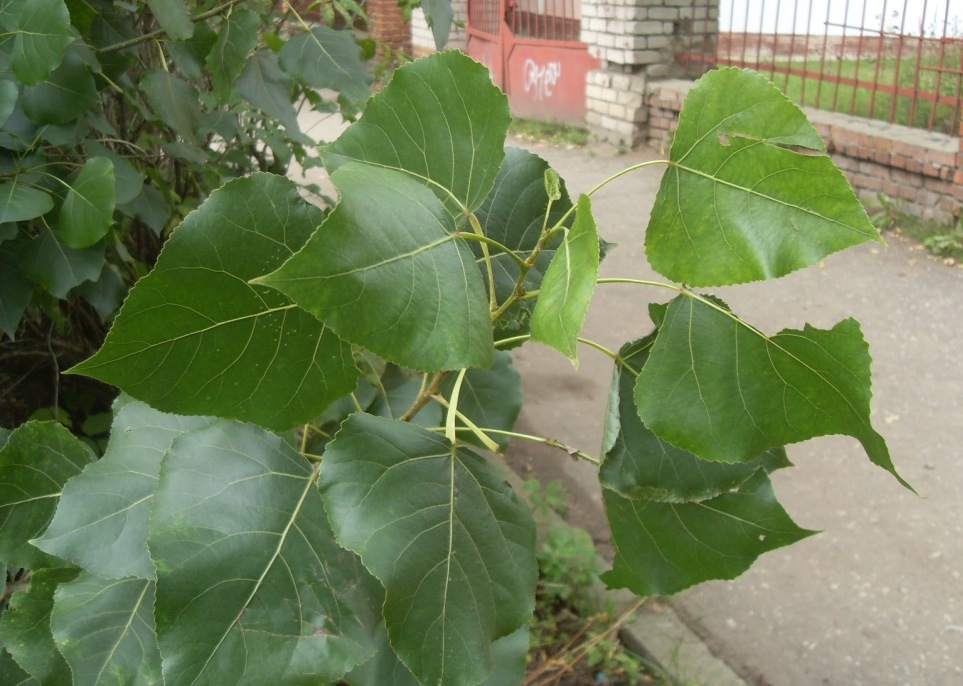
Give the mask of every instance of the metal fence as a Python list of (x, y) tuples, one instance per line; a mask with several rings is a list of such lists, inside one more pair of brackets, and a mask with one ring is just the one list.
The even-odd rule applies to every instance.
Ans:
[(677, 58), (691, 73), (722, 65), (748, 67), (767, 74), (790, 98), (802, 104), (945, 133), (954, 136), (961, 135), (963, 64), (963, 0), (879, 0), (720, 0), (718, 31), (713, 37), (709, 9), (699, 0), (693, 0), (688, 31), (681, 37)]

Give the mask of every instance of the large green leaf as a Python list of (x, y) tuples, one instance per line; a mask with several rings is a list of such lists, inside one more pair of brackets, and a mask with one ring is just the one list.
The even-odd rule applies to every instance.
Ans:
[(747, 480), (761, 467), (769, 471), (790, 465), (783, 448), (774, 448), (751, 460), (733, 463), (706, 461), (659, 438), (643, 424), (638, 415), (634, 396), (637, 376), (648, 358), (649, 352), (656, 339), (655, 333), (637, 341), (628, 343), (620, 349), (605, 423), (616, 431), (603, 449), (603, 460), (599, 474), (602, 485), (628, 498), (640, 498), (665, 502), (682, 502), (706, 500), (732, 490)]
[[(472, 368), (467, 371), (462, 382), (459, 397), (458, 410), (480, 428), (510, 431), (514, 426), (522, 407), (523, 399), (520, 376), (513, 367), (511, 355), (503, 351), (497, 351), (492, 366), (488, 369)], [(446, 398), (450, 398), (456, 378), (450, 374), (445, 380), (440, 390)], [(501, 434), (491, 434), (489, 437), (502, 448), (506, 448), (511, 440), (509, 436)], [(470, 431), (459, 432), (458, 439), (481, 446), (481, 442)]]
[(582, 327), (598, 277), (600, 254), (599, 240), (589, 198), (583, 194), (578, 201), (575, 221), (570, 229), (565, 229), (565, 238), (555, 254), (545, 274), (533, 314), (531, 327), (532, 339), (553, 347), (571, 360), (577, 368), (577, 339)]
[[(572, 207), (565, 185), (560, 181), (558, 199), (550, 199), (545, 182), (546, 175), (551, 173), (548, 163), (533, 153), (519, 148), (510, 147), (505, 149), (505, 157), (490, 193), (476, 213), (484, 234), (510, 249), (523, 259), (528, 259), (539, 242), (544, 228), (555, 226)], [(497, 301), (503, 302), (512, 295), (519, 273), (519, 266), (515, 261), (497, 250), (491, 250), (491, 262)], [(528, 332), (531, 314), (535, 301), (523, 300), (516, 303), (499, 319), (497, 335), (503, 337), (522, 335)], [(539, 252), (521, 287), (528, 292), (538, 290), (561, 236), (550, 240)], [(472, 246), (487, 282), (487, 270), (481, 261), (482, 251), (478, 244)]]
[(531, 619), (537, 570), (534, 555), (534, 526), (531, 515), (490, 463), (466, 449), (454, 449), (444, 438), (414, 425), (361, 414), (351, 415), (325, 453), (318, 480), (339, 542), (357, 553), (386, 589), (384, 612), (390, 641), (402, 660), (423, 684), (478, 684), (492, 671), (492, 642), (517, 630)]
[(239, 5), (233, 9), (228, 17), (220, 24), (217, 40), (207, 57), (206, 63), (211, 75), (213, 96), (220, 102), (226, 102), (230, 96), (234, 86), (234, 82), (243, 69), (247, 56), (257, 43), (260, 20), (256, 13)]
[(25, 184), (19, 178), (0, 183), (0, 223), (14, 223), (33, 219), (44, 214), (53, 208), (54, 204), (53, 199), (47, 191)]
[(504, 142), (510, 117), (505, 95), (492, 84), (487, 68), (459, 52), (451, 51), (433, 54), (397, 69), (388, 85), (368, 101), (363, 116), (343, 133), (336, 142), (323, 149), (322, 154), (326, 167), (331, 171), (352, 161), (401, 170), (429, 184), (455, 216), (463, 217), (465, 209), (472, 211), (478, 208), (490, 191), (504, 156)]
[(75, 39), (71, 32), (69, 12), (63, 0), (0, 0), (0, 26), (4, 34), (0, 38), (0, 51), (9, 57), (14, 72), (19, 80), (29, 86), (35, 85), (45, 80), (52, 70), (60, 64), (67, 46)]
[(187, 5), (183, 0), (145, 0), (158, 23), (170, 38), (174, 40), (187, 40), (194, 34), (194, 24), (191, 20)]
[(731, 284), (781, 276), (819, 261), (828, 254), (861, 242), (881, 239), (843, 176), (825, 152), (821, 139), (803, 113), (762, 76), (746, 70), (722, 69), (705, 75), (690, 89), (674, 135), (669, 162), (653, 209), (645, 240), (648, 257), (654, 269), (667, 277), (692, 286)]
[(117, 413), (111, 429), (111, 437), (104, 455), (65, 485), (55, 514), (44, 534), (32, 542), (38, 548), (107, 579), (116, 579), (128, 576), (152, 580), (156, 574), (147, 549), (148, 520), (161, 461), (176, 436), (208, 425), (214, 420), (203, 417), (185, 417), (161, 413), (140, 402), (125, 400)]
[(234, 85), (238, 93), (265, 114), (283, 124), (289, 135), (301, 137), (296, 111), (291, 99), (292, 79), (279, 67), (277, 54), (268, 49), (262, 49), (255, 52), (248, 60)]
[(274, 290), (247, 282), (276, 268), (305, 242), (321, 221), (322, 213), (301, 199), (293, 182), (267, 173), (230, 182), (215, 192), (172, 233), (153, 271), (133, 287), (100, 352), (70, 370), (109, 382), (160, 410), (185, 414), (206, 414), (252, 421), (271, 428), (286, 429), (315, 417), (328, 403), (353, 389), (357, 373), (349, 347), (317, 320)]
[(86, 248), (100, 241), (106, 234), (113, 222), (113, 212), (116, 202), (114, 168), (112, 161), (106, 157), (92, 157), (87, 159), (79, 173), (69, 183), (69, 190), (65, 198), (59, 214), (59, 233), (65, 244), (74, 249)]
[(108, 580), (83, 571), (76, 579), (60, 584), (55, 593), (50, 622), (53, 639), (69, 665), (73, 676), (73, 686), (152, 686), (161, 682), (161, 661), (154, 629), (153, 615), (154, 583), (145, 579)]
[(488, 305), (482, 280), (470, 249), (458, 238), (454, 221), (431, 191), (407, 175), (372, 165), (351, 164), (339, 168), (330, 176), (342, 196), (340, 203), (305, 247), (274, 273), (258, 281), (282, 290), (302, 307), (315, 314), (346, 340), (362, 345), (391, 362), (421, 370), (447, 370), (473, 366), (490, 366), (494, 352)]
[(100, 103), (97, 87), (93, 77), (79, 50), (71, 48), (67, 51), (61, 64), (49, 75), (48, 79), (38, 85), (25, 88), (22, 98), (23, 111), (30, 120), (38, 124), (67, 124), (74, 121)]
[(140, 84), (150, 106), (160, 120), (189, 142), (195, 144), (199, 142), (198, 132), (201, 124), (201, 110), (198, 92), (195, 87), (182, 79), (163, 70), (154, 70), (144, 76)]
[(69, 248), (53, 230), (46, 229), (24, 247), (21, 253), (21, 272), (32, 281), (38, 284), (51, 294), (58, 298), (64, 298), (71, 289), (83, 282), (97, 280), (104, 264), (105, 246), (103, 242), (81, 249)]
[(10, 653), (21, 668), (37, 680), (41, 686), (73, 686), (70, 668), (58, 650), (51, 634), (50, 615), (53, 606), (55, 590), (60, 583), (73, 579), (79, 570), (66, 568), (49, 568), (32, 571), (28, 590), (14, 594), (0, 621), (0, 642)]
[(350, 31), (336, 30), (326, 26), (318, 26), (310, 30), (298, 33), (285, 43), (279, 54), (281, 67), (290, 75), (312, 88), (319, 89), (333, 89), (357, 103), (363, 103), (369, 96), (370, 73), (360, 58), (361, 51)]
[(843, 434), (859, 439), (871, 460), (907, 485), (895, 471), (884, 439), (873, 429), (870, 419), (870, 355), (858, 323), (850, 318), (825, 331), (807, 325), (803, 330), (785, 330), (770, 338), (748, 325), (714, 301), (687, 294), (672, 300), (648, 361), (638, 377), (635, 394), (640, 419), (661, 438), (704, 459), (731, 462), (747, 461), (768, 449), (824, 435)]
[(93, 457), (89, 448), (75, 437), (63, 426), (53, 421), (32, 421), (21, 426), (11, 433), (0, 452), (0, 560), (35, 568), (42, 559), (28, 541), (44, 531), (51, 520), (63, 487), (69, 478), (76, 476)]
[[(364, 573), (354, 558), (334, 542), (316, 485), (316, 470), (279, 438), (250, 425), (224, 421), (177, 438), (163, 463), (150, 525), (149, 546), (157, 571), (155, 618), (166, 683), (251, 685), (324, 683), (338, 678), (373, 653), (369, 642), (375, 628), (362, 626), (355, 614), (363, 611), (359, 575)], [(313, 673), (297, 672), (310, 664)]]
[(748, 569), (758, 556), (765, 552), (794, 543), (816, 532), (798, 528), (775, 499), (767, 474), (760, 470), (737, 490), (702, 502), (672, 503), (627, 499), (606, 488), (602, 491), (616, 553), (613, 568), (600, 577), (611, 588), (627, 588), (642, 596), (669, 595), (701, 582), (714, 579), (733, 579)]

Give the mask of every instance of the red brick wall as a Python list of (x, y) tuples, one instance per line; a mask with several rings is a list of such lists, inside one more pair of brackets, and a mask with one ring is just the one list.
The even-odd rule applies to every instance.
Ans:
[[(963, 214), (963, 138), (955, 139), (921, 130), (910, 129), (833, 113), (808, 110), (808, 114), (822, 137), (833, 160), (848, 178), (858, 196), (872, 204), (880, 193), (899, 202), (904, 211), (926, 218), (952, 220)], [(650, 83), (647, 93), (649, 140), (655, 144), (668, 147), (688, 85), (677, 81)]]
[(411, 54), (411, 34), (410, 25), (403, 21), (402, 11), (398, 6), (397, 0), (367, 0), (366, 9), (369, 20), (369, 33), (377, 40), (385, 42), (394, 49)]

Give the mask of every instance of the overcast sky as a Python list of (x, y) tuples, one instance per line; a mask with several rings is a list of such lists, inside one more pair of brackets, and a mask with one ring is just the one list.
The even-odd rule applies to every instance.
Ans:
[(878, 30), (884, 17), (886, 30), (899, 31), (902, 24), (904, 33), (919, 34), (921, 23), (927, 35), (942, 35), (945, 17), (949, 17), (946, 35), (963, 36), (963, 0), (860, 0), (720, 0), (720, 18), (722, 30), (738, 31), (792, 33), (795, 25), (795, 33), (807, 34), (807, 17), (809, 33), (824, 34), (828, 20), (830, 34), (843, 34), (842, 23), (847, 25), (846, 34), (857, 35), (857, 26)]

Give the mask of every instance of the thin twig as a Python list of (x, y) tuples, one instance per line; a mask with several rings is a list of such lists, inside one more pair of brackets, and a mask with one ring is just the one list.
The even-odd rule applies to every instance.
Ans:
[[(163, 29), (158, 29), (153, 31), (119, 43), (113, 44), (102, 48), (94, 49), (97, 54), (103, 54), (122, 50), (152, 40), (165, 34), (167, 32)], [(191, 22), (196, 23), (211, 18), (220, 14), (243, 1), (241, 0), (230, 0), (223, 4), (210, 10), (201, 13), (191, 18)]]

